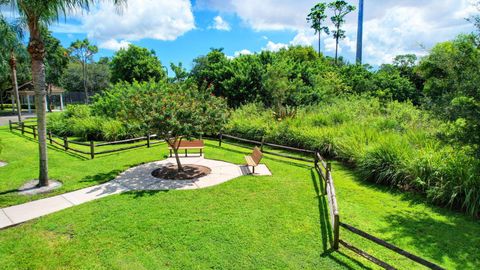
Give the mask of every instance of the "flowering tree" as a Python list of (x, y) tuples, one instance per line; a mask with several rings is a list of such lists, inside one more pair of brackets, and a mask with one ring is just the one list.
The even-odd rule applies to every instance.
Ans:
[(183, 83), (171, 84), (164, 82), (151, 82), (147, 83), (135, 83), (126, 88), (133, 88), (125, 93), (122, 97), (120, 116), (123, 120), (130, 124), (138, 125), (142, 131), (150, 133), (156, 133), (159, 138), (163, 138), (174, 151), (178, 167), (178, 172), (183, 170), (178, 154), (178, 150), (180, 143), (183, 139), (189, 139), (201, 136), (205, 134), (215, 134), (219, 132), (226, 122), (227, 110), (227, 106), (225, 100), (214, 96), (208, 91), (200, 91), (192, 84), (187, 82)]

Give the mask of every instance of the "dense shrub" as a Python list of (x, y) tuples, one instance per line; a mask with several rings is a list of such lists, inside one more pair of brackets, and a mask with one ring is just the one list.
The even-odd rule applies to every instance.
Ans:
[(111, 141), (125, 138), (138, 136), (138, 133), (130, 132), (127, 127), (117, 120), (109, 118), (93, 115), (90, 107), (86, 105), (69, 105), (64, 112), (49, 114), (47, 124), (47, 129), (54, 134), (60, 136), (68, 136), (77, 137), (82, 140), (102, 140)]
[(279, 121), (273, 117), (273, 111), (256, 104), (245, 105), (233, 112), (226, 132), (252, 139), (260, 140), (262, 136), (269, 142), (319, 151), (322, 155), (340, 160), (355, 168), (367, 180), (407, 190), (412, 190), (423, 193), (431, 202), (464, 210), (472, 215), (479, 215), (480, 205), (480, 162), (469, 154), (468, 148), (455, 148), (444, 143), (439, 137), (441, 122), (410, 104), (395, 102), (384, 102), (375, 98), (355, 98), (336, 99), (330, 102), (304, 108), (298, 111), (297, 116)]

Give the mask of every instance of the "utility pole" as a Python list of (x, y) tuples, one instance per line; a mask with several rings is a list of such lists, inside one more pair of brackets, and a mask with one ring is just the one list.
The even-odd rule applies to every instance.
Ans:
[(363, 20), (364, 4), (364, 0), (359, 0), (359, 5), (358, 20), (357, 39), (356, 64), (362, 64), (362, 59), (363, 39)]

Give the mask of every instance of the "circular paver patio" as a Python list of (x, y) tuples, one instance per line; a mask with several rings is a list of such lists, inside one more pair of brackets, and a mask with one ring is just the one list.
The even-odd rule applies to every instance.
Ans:
[(145, 164), (131, 168), (119, 175), (114, 181), (116, 183), (132, 191), (139, 190), (146, 190), (197, 189), (217, 185), (238, 177), (247, 174), (242, 166), (237, 165), (221, 161), (206, 159), (202, 157), (189, 157), (187, 158), (181, 158), (181, 163), (185, 165), (188, 164), (194, 164), (204, 166), (211, 169), (211, 173), (203, 177), (190, 180), (172, 180), (160, 179), (152, 176), (152, 171), (160, 167), (167, 165), (176, 165), (176, 162), (174, 158), (169, 158), (165, 160)]

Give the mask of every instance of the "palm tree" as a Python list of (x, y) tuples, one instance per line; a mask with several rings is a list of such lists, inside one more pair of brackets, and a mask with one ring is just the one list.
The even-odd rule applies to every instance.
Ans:
[[(41, 28), (58, 19), (60, 15), (66, 15), (67, 12), (76, 9), (84, 9), (88, 10), (89, 6), (98, 1), (92, 0), (0, 0), (0, 6), (10, 5), (19, 14), (20, 18), (27, 25), (30, 35), (28, 47), (28, 51), (31, 57), (32, 80), (34, 85), (38, 132), (39, 154), (39, 159), (40, 163), (39, 170), (39, 186), (45, 186), (49, 185), (46, 134), (46, 95), (45, 72), (44, 57), (45, 59), (45, 45), (42, 39)], [(111, 0), (117, 5), (127, 0)]]
[(23, 31), (19, 25), (10, 24), (2, 17), (0, 17), (0, 31), (3, 37), (0, 44), (2, 50), (2, 54), (9, 54), (10, 56), (9, 63), (11, 72), (12, 86), (14, 97), (16, 102), (18, 121), (20, 122), (22, 121), (21, 112), (21, 106), (19, 98), (18, 85), (17, 79), (16, 64), (15, 50), (18, 46), (22, 46), (20, 41), (23, 37)]
[(318, 34), (318, 53), (321, 53), (321, 33), (325, 31), (325, 34), (329, 35), (329, 28), (326, 26), (324, 24), (327, 17), (326, 12), (325, 13), (327, 6), (325, 3), (317, 3), (311, 10), (307, 17), (307, 23), (308, 21), (311, 25), (311, 29), (312, 27), (314, 29), (316, 34)]
[(341, 29), (341, 28), (345, 22), (345, 16), (351, 12), (355, 10), (355, 6), (350, 5), (346, 2), (342, 0), (336, 0), (336, 1), (329, 3), (328, 6), (333, 12), (335, 15), (330, 18), (335, 28), (332, 32), (336, 42), (335, 59), (335, 65), (338, 61), (338, 52), (339, 40), (345, 38), (345, 30)]
[(85, 103), (88, 104), (89, 102), (89, 96), (87, 86), (87, 64), (92, 61), (93, 56), (98, 52), (98, 47), (94, 45), (91, 45), (89, 40), (86, 38), (83, 40), (77, 40), (74, 42), (72, 42), (69, 49), (74, 58), (81, 62), (82, 68), (83, 82), (85, 97)]

